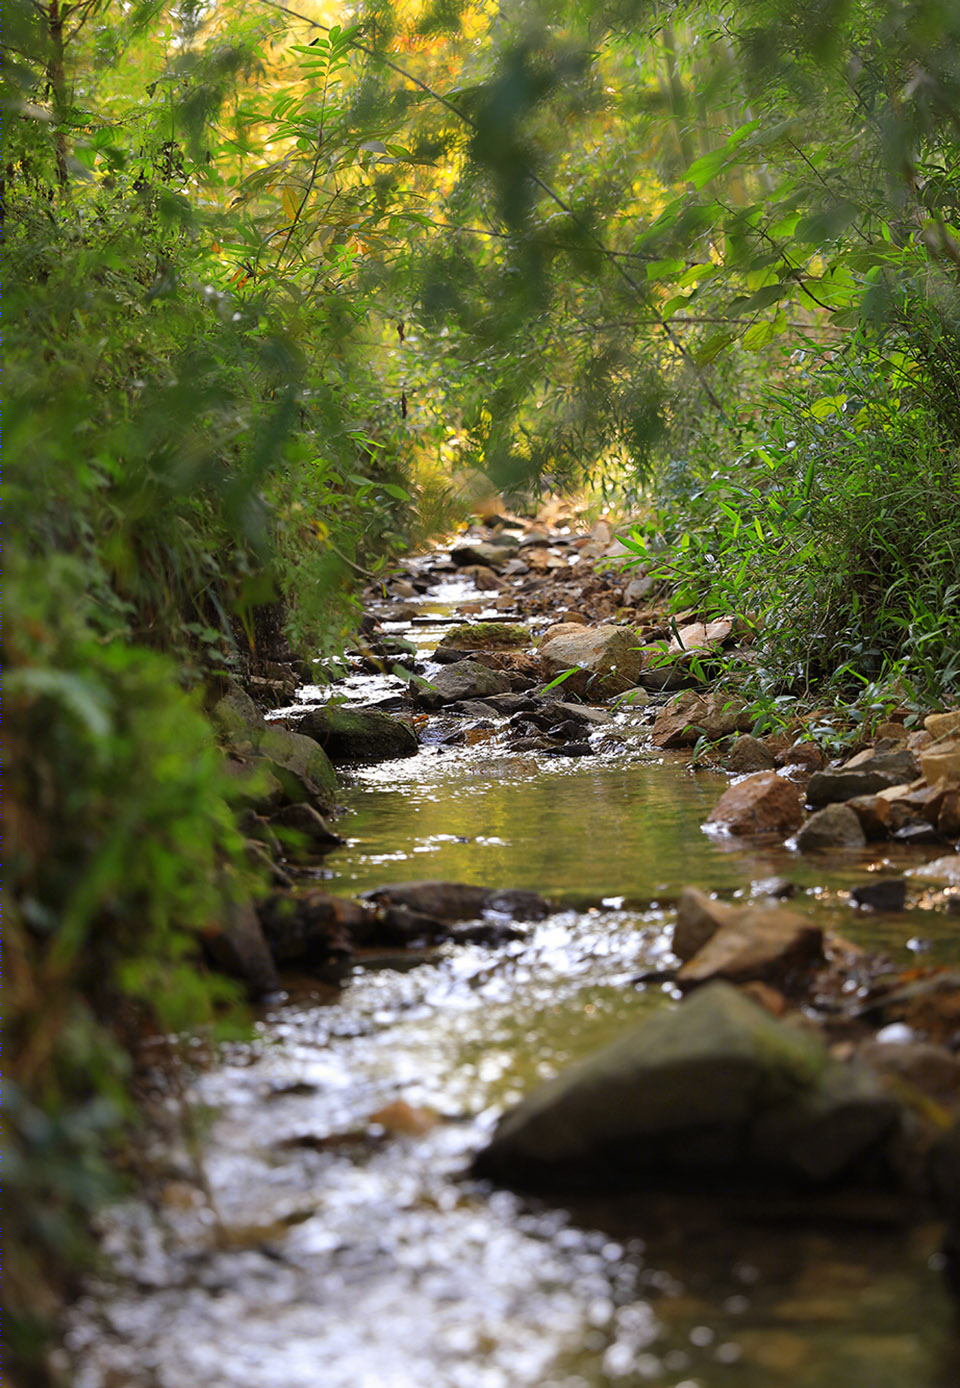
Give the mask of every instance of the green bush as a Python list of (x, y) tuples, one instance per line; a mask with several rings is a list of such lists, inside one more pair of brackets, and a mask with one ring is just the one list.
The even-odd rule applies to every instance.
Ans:
[(849, 698), (868, 685), (932, 702), (952, 698), (960, 687), (960, 659), (956, 639), (960, 607), (960, 441), (920, 387), (915, 359), (891, 347), (882, 354), (861, 340), (837, 358), (822, 360), (806, 378), (767, 396), (767, 428), (748, 451), (717, 467), (715, 453), (699, 468), (690, 456), (682, 469), (685, 493), (673, 489), (649, 523), (633, 537), (637, 552), (675, 585), (675, 606), (712, 614), (755, 615), (758, 635), (751, 660), (739, 672), (745, 692), (756, 698), (823, 696), (826, 690)]

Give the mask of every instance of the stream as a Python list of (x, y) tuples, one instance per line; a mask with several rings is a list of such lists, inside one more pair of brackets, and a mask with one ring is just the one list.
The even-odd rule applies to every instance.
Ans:
[[(956, 1319), (938, 1272), (937, 1231), (931, 1228), (773, 1226), (731, 1227), (705, 1201), (616, 1199), (557, 1209), (464, 1177), (463, 1173), (507, 1104), (674, 997), (670, 985), (634, 982), (669, 958), (670, 907), (685, 884), (747, 898), (776, 875), (795, 883), (797, 906), (853, 941), (904, 963), (957, 961), (960, 949), (944, 915), (919, 908), (897, 916), (854, 912), (848, 889), (894, 863), (888, 846), (816, 861), (707, 835), (700, 827), (728, 780), (651, 746), (643, 717), (627, 710), (593, 733), (597, 755), (576, 759), (512, 754), (493, 732), (464, 747), (442, 743), (443, 717), (433, 718), (418, 756), (352, 772), (337, 828), (349, 841), (316, 869), (323, 888), (350, 896), (390, 881), (433, 878), (538, 890), (562, 908), (508, 944), (445, 946), (433, 951), (369, 954), (341, 994), (304, 978), (260, 1017), (252, 1039), (227, 1044), (192, 1074), (187, 1099), (169, 1095), (170, 1126), (155, 1136), (156, 1195), (108, 1211), (102, 1239), (113, 1264), (76, 1307), (62, 1356), (75, 1388), (633, 1388), (954, 1388), (960, 1377)], [(366, 675), (344, 687), (357, 704), (389, 696), (390, 679)], [(440, 619), (474, 591), (445, 584), (422, 605)], [(422, 623), (404, 629), (429, 653), (442, 628)], [(185, 1101), (192, 1130), (169, 1149)]]

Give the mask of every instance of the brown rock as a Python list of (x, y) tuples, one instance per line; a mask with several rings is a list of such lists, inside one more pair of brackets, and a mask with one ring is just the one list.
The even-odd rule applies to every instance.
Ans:
[(911, 1041), (899, 1044), (871, 1040), (864, 1043), (858, 1049), (858, 1059), (875, 1069), (889, 1072), (905, 1080), (927, 1095), (941, 1102), (955, 1100), (960, 1094), (960, 1062), (945, 1046), (919, 1041)]
[(796, 847), (804, 852), (836, 848), (863, 847), (867, 840), (858, 815), (845, 804), (832, 804), (816, 812), (803, 824), (796, 837)]
[(730, 923), (738, 914), (737, 908), (718, 901), (699, 888), (687, 887), (682, 891), (678, 905), (671, 947), (674, 954), (684, 962), (692, 958), (722, 926)]
[(939, 744), (920, 753), (920, 762), (924, 779), (930, 785), (941, 779), (945, 779), (960, 782), (960, 740)]
[(576, 622), (568, 617), (565, 621), (549, 626), (536, 643), (539, 648), (559, 637), (564, 636), (581, 634), (586, 624), (585, 622)]
[(462, 570), (463, 575), (471, 580), (478, 591), (490, 592), (502, 589), (505, 585), (505, 580), (498, 575), (493, 569), (485, 565), (471, 565)]
[(743, 734), (735, 740), (725, 759), (726, 769), (735, 774), (741, 774), (773, 769), (776, 763), (774, 755), (762, 741), (748, 734)]
[(952, 839), (960, 835), (960, 788), (949, 787), (945, 792), (940, 808), (937, 820), (937, 830), (943, 837)]
[(902, 724), (894, 722), (888, 721), (881, 724), (876, 731), (876, 735), (878, 739), (885, 739), (906, 742), (908, 735), (906, 728)]
[(388, 1134), (418, 1137), (424, 1135), (435, 1127), (439, 1121), (437, 1114), (431, 1110), (423, 1108), (414, 1108), (406, 1100), (398, 1099), (370, 1115), (369, 1122), (381, 1126)]
[(889, 835), (889, 803), (873, 793), (855, 797), (845, 803), (847, 808), (853, 811), (857, 816), (866, 839), (871, 841), (882, 840)]
[(744, 703), (739, 697), (717, 692), (702, 695), (690, 689), (672, 700), (661, 710), (654, 723), (653, 742), (663, 748), (695, 744), (701, 736), (717, 740), (735, 731), (743, 715)]
[(751, 776), (728, 789), (710, 815), (707, 822), (740, 836), (770, 833), (786, 833), (798, 828), (803, 820), (802, 794), (796, 787), (773, 772), (767, 771)]
[(777, 754), (776, 763), (779, 767), (798, 766), (811, 773), (818, 771), (822, 768), (824, 759), (821, 751), (815, 743), (807, 740), (801, 740)]
[(741, 991), (775, 1017), (783, 1017), (787, 1011), (789, 1004), (781, 992), (767, 984), (757, 980), (741, 985)]
[(735, 983), (758, 981), (788, 988), (798, 975), (823, 958), (823, 938), (821, 929), (797, 913), (779, 908), (749, 907), (735, 913), (677, 973), (677, 981), (680, 987), (691, 987), (716, 978)]
[(541, 669), (546, 680), (551, 680), (571, 668), (575, 672), (565, 683), (565, 691), (595, 697), (606, 697), (622, 693), (637, 685), (641, 671), (641, 661), (636, 634), (631, 629), (614, 625), (604, 625), (594, 628), (581, 628), (545, 643), (540, 649)]
[(937, 739), (951, 736), (960, 733), (960, 708), (943, 713), (935, 713), (927, 716), (924, 720), (924, 729)]

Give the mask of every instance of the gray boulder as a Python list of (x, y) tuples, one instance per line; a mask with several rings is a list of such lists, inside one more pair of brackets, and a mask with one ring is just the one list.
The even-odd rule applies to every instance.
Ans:
[(606, 1191), (616, 1187), (639, 1189), (680, 1183), (687, 1188), (693, 1175), (749, 1191), (759, 1186), (793, 1189), (860, 1179), (895, 1184), (893, 1147), (902, 1123), (902, 1109), (869, 1071), (833, 1061), (816, 1036), (777, 1020), (730, 985), (714, 982), (676, 1008), (655, 1011), (617, 1041), (541, 1087), (504, 1116), (490, 1144), (475, 1158), (475, 1173), (533, 1189)]

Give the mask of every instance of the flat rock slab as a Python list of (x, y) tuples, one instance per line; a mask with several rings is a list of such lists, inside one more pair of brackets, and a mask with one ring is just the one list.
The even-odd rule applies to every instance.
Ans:
[(797, 787), (770, 770), (752, 775), (728, 789), (708, 817), (707, 823), (739, 836), (749, 836), (770, 833), (787, 833), (798, 828), (803, 820), (802, 794)]
[(511, 650), (527, 648), (531, 641), (530, 633), (525, 626), (511, 623), (489, 621), (491, 622), (462, 623), (448, 628), (437, 649), (438, 654), (444, 648), (460, 649), (465, 652), (476, 650)]
[(895, 751), (877, 754), (840, 768), (816, 772), (811, 776), (807, 789), (807, 798), (813, 807), (821, 807), (833, 802), (844, 802), (859, 796), (874, 794), (889, 787), (914, 781), (919, 776), (920, 766), (915, 755), (905, 747)]
[(466, 659), (444, 667), (431, 677), (429, 686), (418, 686), (416, 693), (417, 700), (426, 709), (437, 709), (447, 704), (477, 699), (482, 700), (494, 695), (508, 694), (511, 690), (511, 682), (509, 676), (500, 671), (492, 669), (478, 661)]
[(332, 704), (307, 710), (298, 720), (297, 730), (320, 745), (331, 761), (337, 764), (370, 764), (416, 754), (419, 745), (416, 735), (411, 728), (398, 719), (374, 709), (350, 709)]
[(536, 921), (545, 919), (554, 909), (548, 901), (534, 892), (517, 889), (493, 889), (475, 885), (443, 881), (425, 880), (385, 885), (364, 894), (364, 899), (379, 905), (401, 906), (445, 922), (472, 920), (491, 912), (509, 916), (515, 920)]
[(540, 648), (541, 667), (545, 680), (550, 681), (569, 670), (573, 671), (562, 686), (565, 692), (600, 699), (623, 693), (638, 683), (642, 665), (637, 636), (631, 629), (614, 625), (604, 625), (592, 628), (579, 627), (545, 642)]
[(518, 553), (519, 545), (515, 539), (505, 537), (501, 543), (481, 541), (460, 543), (451, 550), (451, 559), (456, 566), (461, 567), (479, 566), (494, 570), (500, 569)]
[(778, 1020), (731, 986), (718, 982), (700, 990), (677, 1008), (654, 1012), (617, 1041), (541, 1087), (503, 1117), (492, 1140), (475, 1160), (475, 1173), (528, 1189), (598, 1191), (683, 1185), (708, 1174), (738, 1189), (764, 1185), (801, 1189), (838, 1181), (876, 1180), (879, 1168), (884, 1183), (897, 1183), (883, 1146), (900, 1131), (902, 1109), (871, 1072), (831, 1060), (817, 1037)]

